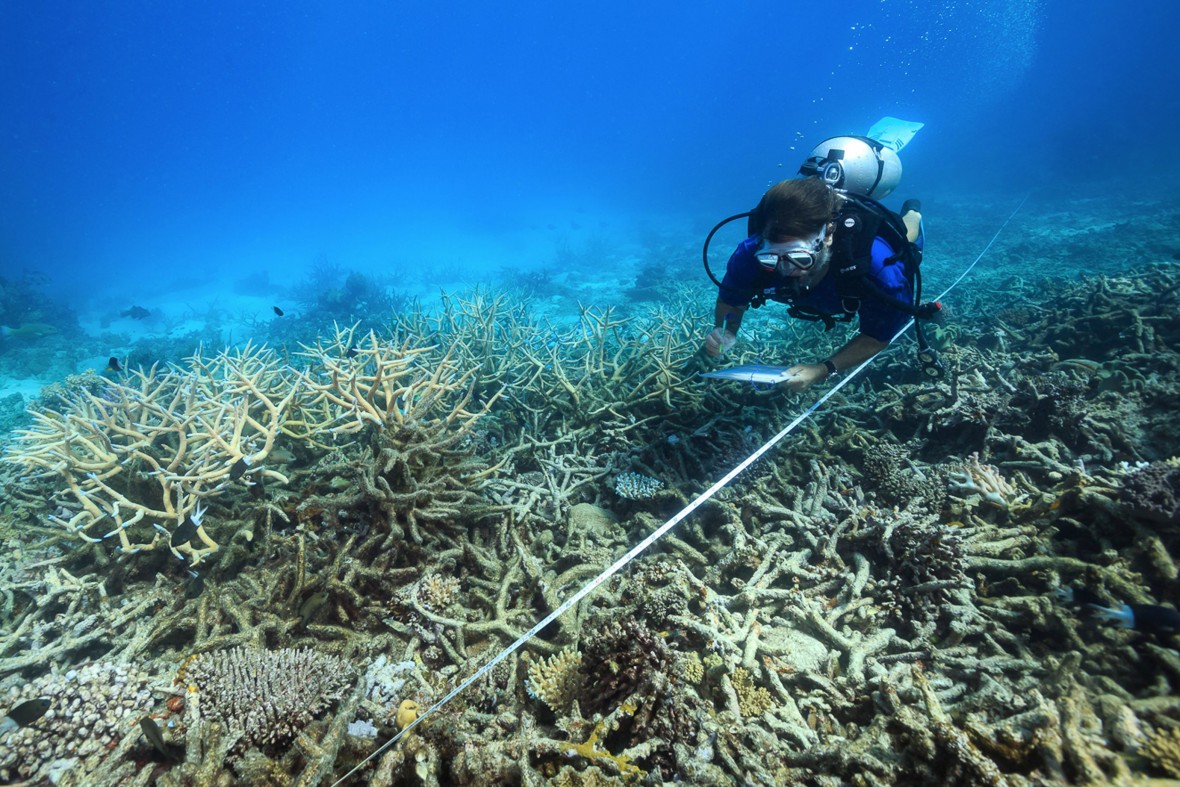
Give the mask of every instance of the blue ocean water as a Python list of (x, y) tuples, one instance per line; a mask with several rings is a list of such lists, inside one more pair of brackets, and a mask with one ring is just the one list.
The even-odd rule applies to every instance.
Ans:
[(1162, 153), (1180, 115), (1180, 85), (1167, 38), (1180, 12), (1165, 0), (1121, 5), (1053, 0), (855, 0), (834, 6), (811, 2), (604, 2), (561, 6), (549, 2), (420, 4), (392, 3), (81, 3), (52, 0), (0, 6), (0, 276), (43, 276), (52, 292), (79, 312), (165, 301), (201, 283), (225, 287), (252, 274), (278, 285), (301, 277), (317, 260), (428, 284), (491, 270), (543, 270), (569, 245), (626, 243), (662, 231), (695, 243), (716, 219), (750, 206), (769, 183), (793, 175), (809, 146), (831, 134), (862, 133), (883, 114), (921, 121), (928, 125), (904, 154), (903, 195), (989, 195), (1002, 201), (1033, 190), (1042, 195), (1173, 188), (1176, 162)]
[[(1068, 3), (1058, 0), (788, 2), (380, 3), (11, 0), (0, 6), (0, 447), (5, 457), (0, 657), (0, 781), (59, 772), (97, 784), (152, 778), (304, 769), (301, 782), (337, 776), (376, 747), (377, 721), (407, 722), (459, 680), (476, 681), (460, 710), (378, 769), (389, 779), (511, 783), (593, 765), (685, 783), (795, 783), (771, 773), (906, 784), (978, 777), (1097, 782), (1146, 760), (1143, 731), (1174, 732), (1169, 660), (1090, 626), (1088, 601), (1177, 602), (1174, 534), (1144, 528), (1178, 518), (1153, 492), (1174, 478), (1174, 313), (1172, 272), (1120, 278), (1126, 266), (1180, 260), (1173, 132), (1180, 110), (1171, 39), (1180, 15), (1174, 2)], [(713, 287), (700, 270), (699, 243), (719, 218), (747, 209), (828, 135), (863, 133), (883, 115), (926, 124), (902, 155), (906, 173), (890, 204), (921, 196), (930, 231), (923, 273), (935, 293), (971, 260), (984, 259), (928, 336), (946, 361), (948, 385), (929, 384), (911, 346), (788, 451), (760, 477), (741, 477), (683, 527), (667, 557), (583, 584), (653, 523), (756, 450), (800, 400), (712, 378), (683, 393), (699, 364), (683, 313), (710, 329)], [(355, 661), (308, 661), (320, 676), (274, 692), (302, 729), (368, 656), (366, 686), (322, 716), (347, 715), (288, 744), (270, 695), (228, 704), (192, 654), (234, 642), (268, 651), (301, 644)], [(532, 659), (480, 677), (472, 670), (528, 624), (602, 582), (602, 619), (577, 611), (587, 646), (573, 653), (590, 688), (570, 717), (535, 690)], [(759, 367), (825, 357), (837, 334), (800, 334), (775, 305), (749, 317), (736, 356)], [(532, 322), (483, 292), (462, 302), (474, 329), (450, 332), (436, 314), (396, 323), (390, 313), (482, 281), (515, 286)], [(215, 361), (177, 375), (125, 374), (250, 340), (270, 349), (232, 359), (248, 371), (222, 377)], [(1136, 603), (1141, 635), (1175, 629), (1175, 609)], [(555, 664), (573, 616), (532, 629)], [(660, 715), (670, 723), (624, 752), (620, 729)], [(627, 324), (610, 307), (655, 310), (673, 297), (681, 313)], [(118, 713), (77, 726), (87, 685)], [(269, 720), (243, 747), (281, 745), (239, 757), (237, 716)], [(1042, 281), (1087, 273), (1107, 276), (1083, 295)], [(357, 320), (365, 326), (312, 353), (304, 343)], [(51, 731), (32, 726), (26, 701), (54, 708)], [(44, 385), (41, 405), (66, 408), (68, 419), (24, 411)], [(618, 673), (665, 675), (616, 693)], [(764, 723), (759, 705), (785, 701), (792, 713)], [(112, 387), (66, 376), (103, 367)], [(389, 347), (361, 338), (369, 328), (398, 333)], [(430, 370), (431, 383), (397, 388), (396, 379)], [(1071, 608), (1036, 603), (1076, 588)], [(94, 757), (67, 760), (82, 740)], [(425, 421), (450, 396), (448, 417)], [(722, 260), (741, 234), (717, 242)]]

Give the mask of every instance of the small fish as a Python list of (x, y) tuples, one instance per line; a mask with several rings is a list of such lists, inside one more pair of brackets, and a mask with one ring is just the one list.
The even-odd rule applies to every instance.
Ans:
[(187, 543), (195, 537), (198, 525), (193, 520), (190, 514), (185, 520), (172, 534), (170, 538), (170, 545), (174, 548), (178, 547)]
[(198, 502), (183, 522), (172, 534), (169, 541), (170, 546), (174, 549), (191, 541), (197, 535), (197, 530), (202, 524), (203, 516), (207, 509)]
[(326, 591), (320, 591), (307, 599), (301, 606), (299, 612), (301, 628), (306, 627), (311, 618), (329, 601), (331, 595)]
[(277, 306), (272, 306), (273, 310), (276, 315), (280, 317), (285, 315), (284, 314), (284, 313), (282, 309), (281, 309)]
[(236, 480), (242, 477), (242, 476), (249, 467), (249, 461), (244, 457), (240, 458), (234, 462), (230, 469), (229, 476), (230, 480)]
[(168, 749), (161, 730), (158, 724), (150, 716), (145, 716), (139, 720), (139, 725), (145, 737), (152, 745), (156, 749), (167, 758), (171, 760), (177, 759)]
[(202, 575), (195, 571), (189, 569), (190, 579), (185, 582), (185, 597), (189, 599), (194, 599), (200, 596), (204, 589), (205, 585), (204, 579)]
[(345, 354), (347, 358), (354, 358), (358, 355), (358, 351), (355, 345), (350, 345)]
[(395, 719), (397, 725), (400, 730), (403, 730), (418, 719), (421, 715), (423, 710), (420, 704), (413, 700), (407, 699), (401, 702), (398, 708)]
[(119, 360), (116, 356), (110, 356), (106, 369), (107, 371), (116, 372), (122, 372), (123, 368)]
[(133, 319), (140, 320), (150, 317), (151, 311), (145, 308), (134, 304), (133, 306), (121, 312), (119, 317), (129, 317)]
[(51, 698), (47, 697), (39, 697), (21, 703), (12, 708), (0, 724), (0, 732), (6, 732), (17, 727), (27, 727), (42, 718), (52, 705)]
[(1124, 604), (1112, 608), (1093, 604), (1089, 604), (1099, 619), (1117, 622), (1120, 628), (1133, 629), (1147, 633), (1171, 633), (1180, 631), (1180, 612), (1173, 608), (1160, 605), (1142, 604)]

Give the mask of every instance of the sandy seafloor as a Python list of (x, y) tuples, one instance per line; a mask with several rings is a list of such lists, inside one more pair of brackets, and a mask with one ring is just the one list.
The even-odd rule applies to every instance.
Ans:
[[(1180, 777), (1180, 656), (1177, 646), (1180, 398), (1180, 215), (1168, 198), (1110, 199), (1096, 191), (1029, 199), (946, 302), (951, 316), (928, 330), (948, 372), (939, 382), (921, 378), (908, 335), (791, 435), (596, 592), (354, 774), (350, 769), (761, 445), (827, 389), (789, 394), (700, 379), (687, 364), (709, 325), (714, 291), (700, 269), (697, 237), (686, 231), (616, 241), (589, 233), (555, 247), (552, 256), (471, 280), (454, 271), (399, 280), (332, 260), (305, 276), (124, 289), (71, 305), (28, 283), (48, 335), (5, 336), (0, 351), (0, 399), (8, 435), (0, 518), (0, 686), (10, 710), (29, 698), (50, 697), (44, 718), (0, 734), (0, 782), (40, 784), (573, 784), (1091, 784)], [(926, 297), (940, 293), (985, 247), (1020, 199), (927, 197)], [(774, 304), (748, 315), (731, 363), (815, 360), (848, 338), (789, 322)], [(75, 376), (116, 355), (133, 373)], [(152, 310), (147, 320), (118, 316), (132, 304)]]

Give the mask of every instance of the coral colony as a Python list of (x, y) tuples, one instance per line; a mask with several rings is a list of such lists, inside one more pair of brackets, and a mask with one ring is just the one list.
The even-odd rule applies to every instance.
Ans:
[[(1180, 775), (1180, 662), (1174, 622), (1180, 516), (1178, 275), (1174, 267), (1146, 267), (1134, 274), (1064, 284), (975, 289), (980, 304), (935, 333), (948, 374), (941, 381), (922, 378), (904, 341), (800, 429), (626, 567), (436, 712), (425, 711), (779, 430), (807, 399), (699, 377), (690, 364), (710, 293), (671, 292), (659, 308), (583, 309), (576, 322), (551, 325), (518, 296), (481, 291), (395, 312), (381, 332), (342, 327), (297, 347), (249, 345), (169, 364), (65, 381), (33, 408), (33, 422), (6, 444), (0, 593), (1, 781), (70, 785), (333, 784), (361, 785), (1102, 784)], [(763, 321), (736, 347), (731, 363), (755, 363), (788, 345), (821, 358), (843, 339), (779, 321)], [(401, 729), (397, 743), (360, 765)]]

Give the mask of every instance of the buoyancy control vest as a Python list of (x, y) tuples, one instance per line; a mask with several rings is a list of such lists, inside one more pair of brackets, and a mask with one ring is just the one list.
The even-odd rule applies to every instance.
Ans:
[[(790, 298), (775, 298), (789, 303), (791, 316), (822, 322), (828, 330), (838, 322), (849, 322), (856, 314), (864, 297), (871, 297), (911, 316), (927, 316), (928, 307), (919, 307), (921, 295), (921, 248), (908, 240), (906, 227), (899, 216), (879, 202), (869, 197), (848, 192), (838, 192), (840, 206), (833, 221), (834, 235), (830, 275), (834, 276), (843, 312), (835, 315), (815, 311), (791, 303)], [(872, 246), (880, 236), (896, 253), (884, 261), (886, 265), (903, 264), (905, 278), (913, 286), (911, 303), (901, 300), (881, 290), (869, 276), (872, 264)], [(749, 214), (747, 222), (747, 236), (759, 233), (764, 225), (764, 205), (761, 201)], [(766, 293), (759, 292), (754, 295), (750, 306), (760, 307), (767, 299)]]

